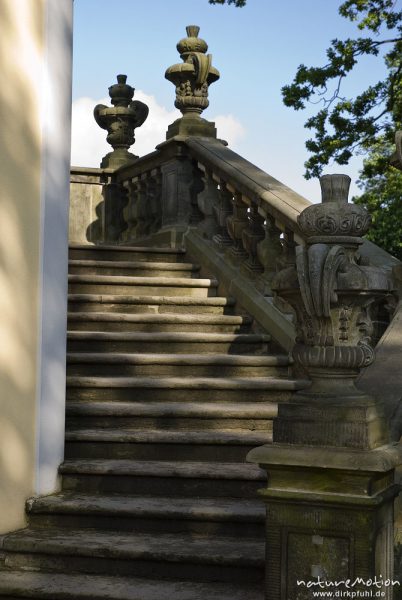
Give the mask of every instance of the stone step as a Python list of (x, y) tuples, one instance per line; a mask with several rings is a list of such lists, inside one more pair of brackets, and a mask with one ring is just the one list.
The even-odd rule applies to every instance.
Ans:
[(69, 287), (69, 293), (92, 294), (119, 294), (177, 296), (207, 297), (216, 295), (216, 290), (218, 283), (216, 279), (201, 278), (197, 279), (182, 277), (147, 277), (100, 275), (68, 275)]
[(200, 266), (195, 264), (180, 262), (175, 263), (169, 262), (152, 262), (141, 260), (130, 261), (104, 260), (80, 260), (74, 259), (69, 261), (69, 274), (96, 275), (113, 275), (128, 276), (132, 275), (139, 276), (190, 277), (197, 277), (200, 270)]
[(191, 315), (179, 314), (132, 314), (100, 312), (69, 312), (68, 317), (68, 324), (69, 330), (80, 331), (116, 331), (174, 332), (180, 331), (209, 332), (223, 332), (234, 333), (240, 331), (248, 330), (252, 322), (250, 317), (231, 315), (204, 315), (195, 314)]
[(227, 352), (231, 354), (249, 353), (260, 354), (268, 350), (267, 345), (271, 339), (268, 334), (244, 334), (175, 332), (154, 333), (140, 332), (94, 332), (68, 331), (68, 352), (80, 351), (87, 352), (119, 352), (170, 353), (206, 353)]
[(67, 428), (87, 428), (102, 427), (106, 429), (112, 427), (151, 429), (155, 428), (162, 429), (196, 430), (207, 429), (243, 429), (272, 431), (272, 420), (277, 414), (277, 407), (275, 403), (263, 402), (241, 402), (235, 403), (227, 402), (223, 403), (215, 402), (204, 403), (190, 402), (164, 402), (152, 401), (146, 402), (131, 401), (127, 402), (84, 402), (67, 402)]
[(65, 459), (83, 458), (87, 459), (98, 458), (132, 459), (139, 460), (165, 460), (174, 461), (178, 460), (230, 462), (242, 462), (250, 450), (260, 445), (272, 442), (272, 432), (258, 430), (254, 431), (245, 429), (195, 430), (188, 431), (156, 429), (147, 430), (115, 428), (117, 429), (95, 428), (91, 429), (70, 429), (65, 432)]
[(129, 577), (119, 577), (100, 575), (89, 575), (74, 573), (46, 573), (11, 571), (1, 573), (0, 582), (0, 598), (7, 600), (21, 598), (31, 598), (35, 600), (198, 600), (202, 599), (211, 600), (264, 600), (263, 585), (235, 583), (203, 582), (176, 580), (171, 581)]
[(215, 535), (255, 537), (264, 538), (265, 507), (263, 502), (259, 500), (224, 498), (194, 498), (174, 496), (159, 497), (137, 496), (127, 497), (123, 495), (112, 494), (106, 495), (97, 493), (93, 495), (64, 492), (59, 494), (37, 498), (32, 498), (27, 501), (27, 514), (30, 527), (54, 528), (70, 528), (143, 532), (182, 532), (206, 535)]
[(214, 496), (221, 497), (256, 498), (258, 489), (264, 486), (266, 479), (266, 473), (256, 465), (247, 463), (202, 462), (155, 460), (139, 461), (129, 460), (96, 459), (88, 460), (66, 460), (60, 467), (63, 490), (92, 493), (100, 490), (104, 493), (118, 493), (128, 495), (149, 495), (163, 496), (167, 494), (195, 497), (209, 497), (213, 491)]
[(149, 247), (105, 245), (100, 246), (76, 244), (69, 244), (69, 258), (72, 260), (135, 261), (160, 262), (183, 262), (185, 255), (185, 251), (180, 249), (167, 248), (153, 248)]
[(241, 355), (209, 354), (182, 354), (112, 353), (102, 352), (88, 353), (78, 352), (67, 354), (67, 367), (69, 375), (145, 376), (167, 376), (198, 377), (204, 375), (209, 377), (278, 376), (288, 376), (290, 361), (288, 356), (284, 355), (255, 356)]
[(111, 531), (97, 531), (81, 529), (45, 529), (30, 528), (5, 536), (2, 547), (6, 553), (5, 569), (32, 571), (42, 570), (47, 571), (93, 573), (105, 575), (128, 575), (132, 577), (148, 577), (166, 579), (181, 579), (186, 580), (255, 583), (262, 581), (264, 562), (264, 541), (256, 538), (243, 538), (240, 545), (238, 539), (231, 537), (208, 537), (191, 534), (115, 532)]
[(175, 313), (196, 314), (201, 313), (232, 314), (235, 302), (233, 298), (218, 297), (212, 297), (200, 298), (188, 296), (143, 296), (111, 294), (69, 294), (68, 301), (69, 311), (86, 312), (94, 311), (97, 312), (152, 313)]
[(304, 388), (309, 383), (302, 380), (268, 377), (241, 378), (209, 377), (115, 377), (101, 377), (67, 376), (67, 401), (116, 401), (121, 402), (158, 400), (163, 401), (186, 402), (190, 397), (192, 402), (202, 401), (206, 402), (233, 401), (244, 401), (245, 394), (252, 395), (253, 402), (282, 401), (288, 398), (291, 392)]
[(260, 356), (213, 354), (173, 354), (103, 353), (99, 352), (91, 353), (77, 352), (67, 354), (67, 370), (69, 375), (146, 376), (167, 376), (196, 377), (207, 375), (211, 377), (220, 377), (287, 376), (289, 372), (289, 358), (283, 355)]

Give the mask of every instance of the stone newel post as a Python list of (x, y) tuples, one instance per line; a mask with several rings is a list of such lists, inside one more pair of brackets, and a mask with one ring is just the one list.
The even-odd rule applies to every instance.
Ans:
[(143, 124), (148, 115), (148, 106), (137, 100), (133, 101), (134, 89), (126, 83), (127, 75), (117, 75), (117, 83), (109, 87), (109, 93), (113, 107), (109, 107), (100, 104), (95, 107), (94, 112), (94, 117), (98, 125), (102, 128), (108, 130), (107, 142), (113, 147), (113, 151), (104, 156), (100, 166), (103, 168), (117, 168), (134, 160), (138, 157), (127, 151), (135, 141), (134, 130)]
[[(309, 600), (322, 581), (330, 583), (351, 579), (392, 578), (393, 532), (393, 499), (399, 491), (393, 482), (394, 468), (401, 460), (399, 447), (389, 445), (381, 401), (365, 394), (356, 387), (355, 382), (361, 368), (368, 366), (374, 359), (373, 321), (378, 307), (392, 292), (392, 282), (380, 268), (359, 264), (359, 247), (371, 221), (364, 208), (346, 202), (350, 180), (346, 175), (329, 175), (321, 178), (322, 204), (310, 206), (299, 215), (298, 223), (306, 244), (298, 248), (296, 266), (289, 266), (278, 273), (272, 284), (273, 289), (294, 308), (297, 318), (297, 338), (293, 353), (296, 366), (307, 374), (312, 383), (308, 389), (294, 394), (289, 402), (279, 406), (278, 416), (274, 421), (274, 444), (253, 450), (247, 458), (258, 463), (268, 472), (268, 486), (261, 492), (267, 506), (267, 600)], [(392, 599), (392, 586), (383, 584), (381, 598)], [(365, 583), (358, 582), (353, 590), (367, 590)], [(335, 589), (348, 589), (345, 583)]]
[(176, 95), (175, 106), (182, 112), (183, 117), (177, 120), (168, 127), (167, 139), (177, 135), (192, 135), (216, 137), (216, 130), (214, 124), (200, 117), (201, 113), (209, 106), (208, 89), (210, 84), (218, 80), (220, 76), (219, 71), (212, 66), (212, 56), (206, 53), (209, 47), (204, 40), (198, 37), (199, 27), (192, 25), (186, 27), (187, 37), (178, 42), (177, 49), (183, 62), (173, 65), (166, 70), (165, 77), (176, 86)]

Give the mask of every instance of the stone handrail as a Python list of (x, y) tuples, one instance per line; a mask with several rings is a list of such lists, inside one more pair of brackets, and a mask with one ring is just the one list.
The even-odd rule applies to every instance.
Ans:
[[(190, 149), (190, 154), (217, 176), (226, 181), (232, 191), (238, 191), (257, 204), (264, 213), (272, 215), (281, 230), (290, 229), (294, 234), (294, 238), (297, 243), (303, 243), (303, 237), (298, 226), (297, 219), (302, 210), (310, 206), (311, 202), (225, 146), (217, 140), (210, 139), (188, 138), (185, 145)], [(371, 264), (389, 269), (399, 264), (398, 260), (387, 252), (368, 240), (364, 240), (361, 253)]]
[[(117, 169), (72, 169), (72, 203), (74, 215), (70, 220), (71, 225), (70, 240), (78, 242), (136, 244), (156, 243), (173, 246), (187, 245), (198, 260), (213, 270), (223, 282), (227, 292), (240, 294), (243, 305), (263, 326), (274, 330), (276, 339), (284, 348), (291, 349), (295, 334), (289, 307), (272, 297), (271, 282), (277, 271), (295, 263), (295, 247), (304, 242), (297, 220), (300, 213), (312, 203), (228, 148), (220, 140), (190, 136), (177, 136), (158, 146), (155, 151)], [(370, 242), (365, 241), (360, 252), (366, 262), (389, 270), (400, 262)]]
[[(187, 157), (197, 161), (204, 172), (208, 171), (212, 174), (215, 181), (224, 181), (231, 192), (241, 194), (248, 206), (252, 203), (256, 205), (264, 216), (270, 215), (275, 221), (275, 225), (283, 232), (292, 231), (295, 243), (303, 243), (303, 238), (297, 223), (297, 218), (302, 211), (309, 206), (311, 202), (287, 186), (225, 146), (221, 141), (211, 138), (185, 137), (177, 136), (170, 141), (161, 144), (156, 151), (141, 157), (136, 162), (118, 169), (115, 173), (116, 182), (123, 183), (132, 180), (152, 171), (175, 157)], [(397, 259), (368, 240), (365, 240), (360, 253), (374, 265), (390, 269), (400, 263)]]
[(240, 193), (251, 202), (255, 204), (265, 212), (270, 214), (281, 225), (283, 230), (287, 228), (293, 231), (295, 235), (300, 238), (300, 233), (297, 222), (297, 217), (303, 209), (310, 205), (310, 202), (239, 155), (225, 146), (219, 140), (189, 138), (186, 143), (192, 157), (196, 159), (207, 169), (213, 172), (215, 177), (225, 181), (231, 191)]

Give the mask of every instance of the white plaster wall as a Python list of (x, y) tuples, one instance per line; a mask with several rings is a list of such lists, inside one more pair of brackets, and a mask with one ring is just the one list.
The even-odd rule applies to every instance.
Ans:
[(39, 306), (38, 370), (37, 450), (36, 463), (37, 467), (35, 491), (39, 494), (51, 493), (57, 486), (57, 469), (63, 459), (64, 447), (65, 412), (66, 330), (67, 299), (68, 239), (71, 115), (72, 57), (73, 0), (47, 0), (45, 19), (45, 37), (43, 75), (42, 118), (41, 218), (41, 274)]
[(72, 0), (0, 0), (0, 70), (3, 82), (0, 88), (1, 135), (0, 140), (0, 534), (25, 525), (25, 500), (34, 494), (51, 492), (57, 487), (57, 468), (63, 457), (64, 435), (66, 307), (67, 293), (67, 255), (71, 81)]

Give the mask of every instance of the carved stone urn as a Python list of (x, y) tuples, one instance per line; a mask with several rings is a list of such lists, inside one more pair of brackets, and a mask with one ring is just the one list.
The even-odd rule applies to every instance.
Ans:
[(113, 147), (113, 151), (105, 155), (102, 160), (100, 166), (103, 168), (116, 168), (133, 161), (139, 157), (127, 151), (135, 141), (134, 130), (143, 124), (147, 117), (149, 110), (147, 105), (137, 100), (133, 101), (134, 92), (134, 88), (126, 84), (127, 75), (117, 75), (117, 83), (109, 87), (109, 93), (113, 107), (108, 107), (99, 103), (94, 110), (94, 117), (98, 125), (102, 128), (108, 130), (107, 142)]
[(173, 65), (166, 70), (165, 77), (176, 86), (176, 96), (175, 105), (182, 113), (183, 117), (169, 126), (167, 134), (167, 139), (177, 135), (200, 135), (212, 137), (216, 137), (216, 130), (213, 124), (200, 117), (201, 113), (209, 106), (208, 89), (210, 84), (218, 80), (220, 76), (219, 71), (212, 66), (212, 56), (206, 53), (209, 47), (204, 40), (198, 37), (199, 27), (194, 25), (186, 26), (187, 37), (178, 42), (177, 49), (183, 62)]

